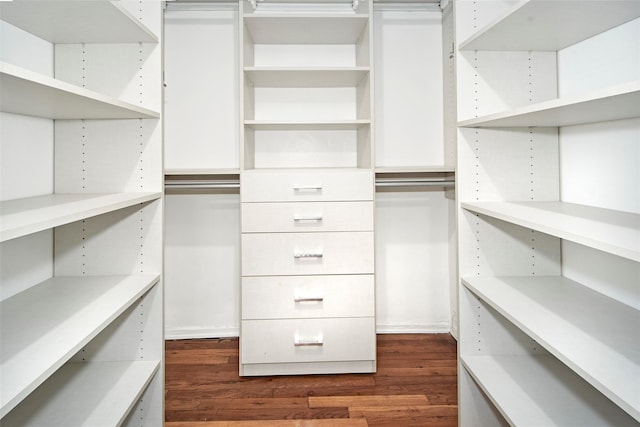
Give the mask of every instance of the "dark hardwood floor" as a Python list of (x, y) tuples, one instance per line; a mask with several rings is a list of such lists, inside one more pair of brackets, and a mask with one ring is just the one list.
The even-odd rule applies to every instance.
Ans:
[(378, 335), (378, 371), (374, 374), (323, 375), (300, 376), (239, 377), (238, 339), (215, 339), (167, 341), (165, 353), (166, 361), (165, 418), (167, 427), (276, 427), (402, 427), (425, 426), (442, 427), (457, 426), (457, 396), (456, 341), (449, 335), (443, 334)]

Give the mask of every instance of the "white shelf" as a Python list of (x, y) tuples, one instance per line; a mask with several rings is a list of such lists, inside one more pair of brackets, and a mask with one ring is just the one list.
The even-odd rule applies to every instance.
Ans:
[(146, 193), (111, 193), (89, 194), (53, 194), (0, 202), (0, 241), (5, 241), (73, 222), (160, 198), (162, 193), (144, 192)]
[(255, 130), (276, 130), (280, 131), (299, 130), (355, 130), (364, 126), (370, 125), (370, 120), (360, 119), (358, 120), (335, 120), (303, 121), (271, 120), (245, 120), (245, 126)]
[(179, 176), (186, 175), (194, 175), (198, 176), (207, 175), (215, 176), (224, 175), (239, 175), (240, 171), (238, 168), (228, 169), (222, 169), (200, 168), (177, 168), (175, 169), (165, 169), (164, 173), (166, 178), (170, 178), (177, 175)]
[(2, 88), (0, 102), (3, 112), (15, 113), (52, 119), (118, 119), (141, 118), (160, 118), (159, 112), (151, 110), (65, 82), (6, 63), (0, 63), (0, 84)]
[(638, 425), (635, 421), (610, 402), (605, 400), (593, 389), (551, 356), (467, 356), (461, 358), (461, 363), (509, 423), (514, 426), (530, 427), (551, 426), (564, 427), (568, 426), (593, 427), (611, 426), (620, 427)]
[(160, 367), (160, 361), (139, 361), (133, 362), (125, 361), (123, 362), (106, 362), (68, 363), (60, 369), (18, 407), (2, 420), (2, 425), (6, 427), (18, 426), (45, 427), (55, 426), (76, 427), (86, 426), (99, 427), (109, 427), (121, 425), (132, 408), (137, 402)]
[(636, 261), (640, 261), (640, 215), (636, 214), (563, 202), (497, 202), (462, 202), (462, 208), (480, 214), (485, 215), (548, 234), (599, 250)]
[(245, 73), (255, 87), (356, 87), (369, 74), (369, 67), (329, 67), (307, 68), (263, 67), (245, 67)]
[(3, 20), (11, 24), (52, 43), (157, 43), (159, 38), (116, 2), (106, 1), (15, 1), (0, 3), (0, 15)]
[(458, 122), (458, 127), (548, 127), (565, 126), (597, 122), (617, 120), (640, 117), (640, 81), (631, 82), (573, 97), (552, 100), (486, 116), (465, 120)]
[(431, 165), (429, 166), (377, 166), (375, 169), (376, 174), (413, 174), (436, 173), (455, 173), (455, 166), (449, 165)]
[(529, 0), (520, 2), (505, 14), (460, 44), (460, 50), (535, 51), (557, 51), (636, 18), (640, 16), (640, 3), (636, 0), (593, 0), (580, 2), (549, 0)]
[(266, 13), (261, 15), (255, 14), (244, 14), (244, 22), (250, 33), (255, 44), (354, 44), (358, 41), (366, 26), (369, 18), (366, 14), (326, 13)]
[(531, 337), (593, 386), (640, 422), (640, 341), (637, 334), (640, 329), (640, 311), (602, 295), (575, 282), (559, 276), (540, 277), (478, 277), (462, 278), (464, 285)]
[(0, 303), (0, 375), (2, 379), (0, 387), (0, 416), (4, 416), (42, 383), (78, 351), (153, 286), (159, 279), (159, 275), (141, 275), (137, 276), (111, 276), (55, 277), (11, 297)]

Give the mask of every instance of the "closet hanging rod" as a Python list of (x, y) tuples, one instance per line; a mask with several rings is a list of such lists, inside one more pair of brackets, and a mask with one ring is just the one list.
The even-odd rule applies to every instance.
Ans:
[(450, 187), (455, 186), (455, 179), (447, 178), (376, 178), (376, 187), (399, 187), (422, 186), (429, 186)]
[(221, 181), (209, 180), (191, 180), (185, 181), (169, 181), (165, 182), (165, 189), (199, 190), (200, 189), (237, 189), (241, 186), (238, 180), (225, 180)]

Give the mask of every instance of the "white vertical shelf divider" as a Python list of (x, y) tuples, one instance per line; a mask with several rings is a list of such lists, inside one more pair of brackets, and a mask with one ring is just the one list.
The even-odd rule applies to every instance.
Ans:
[[(594, 202), (594, 206), (569, 203), (560, 192), (560, 172), (572, 159), (560, 158), (563, 127), (596, 123), (626, 123), (639, 117), (638, 79), (560, 97), (561, 92), (559, 51), (594, 37), (605, 37), (614, 29), (640, 17), (640, 3), (631, 1), (591, 1), (577, 8), (569, 2), (525, 1), (513, 2), (461, 0), (455, 3), (457, 48), (458, 132), (458, 158), (457, 169), (460, 273), (459, 408), (460, 425), (562, 425), (589, 423), (614, 426), (640, 425), (640, 390), (637, 379), (640, 371), (640, 354), (635, 336), (640, 324), (640, 311), (632, 296), (619, 293), (614, 297), (594, 290), (592, 282), (600, 280), (613, 288), (627, 273), (604, 267), (596, 280), (585, 271), (580, 282), (563, 276), (577, 267), (567, 268), (564, 254), (575, 242), (604, 263), (613, 256), (637, 271), (640, 218), (637, 212), (628, 212)], [(637, 44), (637, 40), (618, 39), (616, 43)], [(605, 270), (613, 277), (603, 277)]]
[[(8, 426), (83, 425), (161, 425), (163, 418), (163, 391), (162, 210), (161, 61), (161, 4), (157, 2), (7, 2), (0, 4), (0, 18), (17, 29), (11, 33), (27, 38), (40, 38), (49, 44), (55, 64), (53, 75), (43, 75), (9, 62), (0, 64), (3, 120), (10, 122), (28, 116), (51, 122), (52, 134), (53, 156), (52, 194), (20, 197), (19, 182), (8, 183), (17, 187), (17, 197), (0, 203), (2, 248), (43, 232), (53, 235), (53, 247), (37, 248), (39, 253), (47, 253), (53, 274), (47, 280), (31, 282), (30, 266), (21, 263), (22, 282), (0, 304), (0, 376), (3, 380), (0, 395), (0, 424)], [(3, 41), (9, 50), (16, 48), (10, 39)], [(8, 138), (23, 137), (10, 132)], [(25, 162), (23, 158), (2, 160)]]

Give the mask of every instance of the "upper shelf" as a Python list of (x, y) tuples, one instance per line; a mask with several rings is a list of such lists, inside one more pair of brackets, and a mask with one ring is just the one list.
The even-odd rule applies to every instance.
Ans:
[(286, 13), (274, 14), (270, 13), (265, 15), (249, 14), (244, 15), (245, 25), (251, 35), (254, 44), (356, 44), (364, 30), (368, 21), (368, 16), (360, 14), (335, 14), (313, 13)]
[(635, 261), (640, 261), (640, 214), (630, 213), (563, 202), (462, 202), (462, 208), (535, 230)]
[(572, 97), (555, 99), (498, 113), (488, 115), (458, 122), (458, 126), (463, 127), (545, 127), (566, 126), (598, 122), (626, 119), (640, 117), (640, 81), (634, 81)]
[(158, 43), (158, 37), (125, 9), (115, 1), (14, 1), (10, 2), (0, 2), (0, 15), (2, 20), (22, 29), (52, 43)]
[(157, 283), (159, 276), (155, 275), (135, 276), (99, 276), (55, 277), (0, 302), (0, 373), (2, 377), (0, 397), (0, 417), (7, 413), (32, 392), (69, 359), (140, 297)]
[(114, 193), (92, 194), (53, 194), (5, 201), (0, 203), (0, 242), (12, 239), (98, 215), (113, 211), (137, 204), (154, 200), (160, 197), (161, 193), (148, 193)]
[[(528, 0), (519, 3), (502, 16), (482, 29), (460, 44), (459, 50), (536, 51), (557, 51), (629, 21), (640, 16), (640, 3), (636, 0), (593, 0), (580, 2), (549, 0)], [(572, 21), (580, 24), (571, 26)]]
[(2, 87), (0, 103), (3, 112), (14, 113), (53, 119), (119, 119), (142, 118), (160, 118), (160, 113), (127, 102), (31, 71), (8, 63), (0, 62), (0, 87)]
[(353, 87), (358, 86), (369, 72), (369, 67), (320, 67), (312, 68), (268, 67), (245, 67), (245, 74), (251, 81), (255, 87)]

